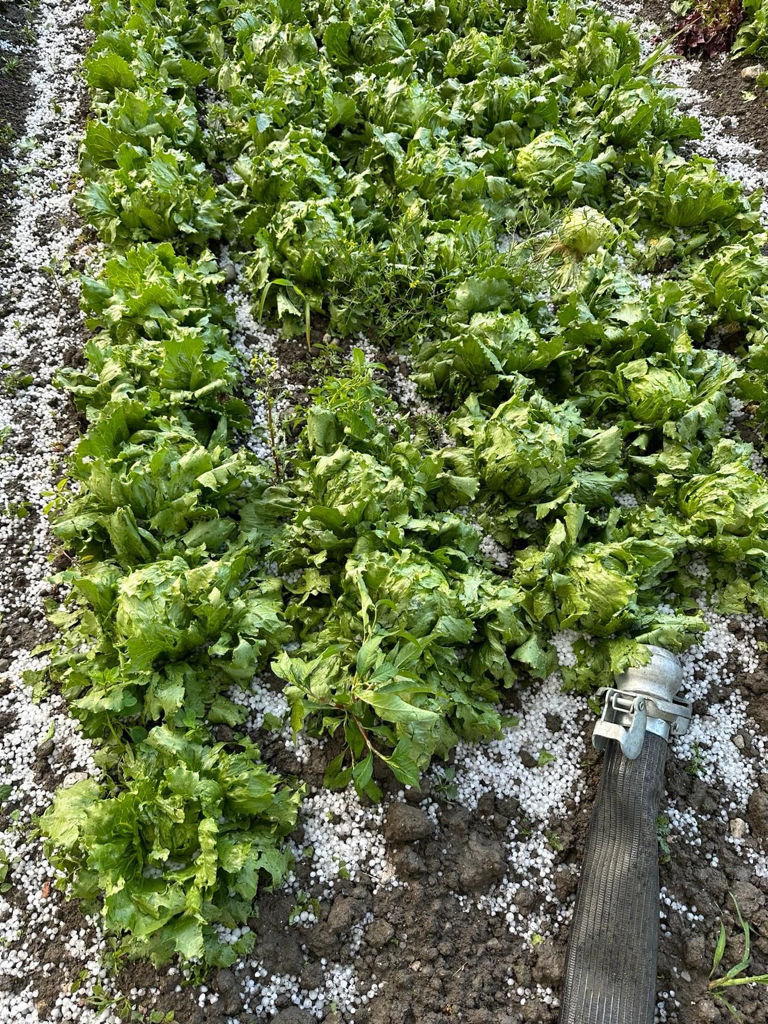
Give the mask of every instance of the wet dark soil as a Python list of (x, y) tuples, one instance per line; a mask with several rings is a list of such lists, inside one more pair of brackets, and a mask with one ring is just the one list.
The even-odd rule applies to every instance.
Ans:
[[(22, 47), (29, 37), (30, 4), (25, 2), (12, 2), (0, 0), (0, 38), (12, 48), (0, 50), (0, 168), (9, 160), (13, 141), (21, 135), (29, 99), (29, 80), (33, 65), (32, 55)], [(10, 174), (0, 169), (0, 238), (5, 238), (9, 215), (9, 200), (13, 192), (15, 184)], [(11, 51), (21, 49), (18, 55)]]

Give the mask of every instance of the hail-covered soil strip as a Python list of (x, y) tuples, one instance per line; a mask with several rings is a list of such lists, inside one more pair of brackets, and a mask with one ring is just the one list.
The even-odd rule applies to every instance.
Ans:
[[(77, 151), (82, 132), (84, 91), (78, 72), (87, 39), (80, 23), (89, 4), (77, 1), (66, 5), (42, 4), (39, 11), (41, 30), (37, 50), (39, 63), (29, 86), (33, 99), (23, 134), (7, 172), (17, 180), (17, 195), (13, 202), (13, 221), (0, 262), (3, 275), (3, 316), (0, 322), (0, 348), (3, 363), (0, 379), (0, 429), (3, 437), (0, 498), (3, 520), (0, 535), (0, 613), (6, 621), (12, 615), (15, 629), (35, 627), (34, 639), (40, 639), (50, 544), (43, 509), (50, 496), (68, 436), (73, 434), (72, 424), (61, 413), (62, 397), (52, 384), (53, 374), (81, 348), (83, 338), (76, 287), (66, 273), (71, 262), (81, 258), (81, 228), (71, 209), (72, 188), (77, 169)], [(7, 627), (1, 640), (12, 653), (20, 637)]]
[[(114, 1016), (91, 1012), (83, 1002), (106, 977), (99, 959), (105, 945), (93, 921), (85, 920), (53, 891), (55, 873), (43, 855), (41, 842), (29, 834), (31, 819), (45, 809), (55, 788), (96, 772), (90, 747), (56, 695), (34, 702), (28, 672), (34, 676), (44, 665), (44, 659), (33, 657), (29, 650), (46, 637), (42, 599), (52, 593), (48, 584), (50, 540), (43, 510), (53, 491), (74, 426), (52, 379), (54, 372), (82, 347), (83, 328), (78, 309), (78, 291), (67, 271), (83, 259), (82, 231), (71, 204), (85, 100), (79, 68), (88, 39), (81, 22), (89, 6), (84, 0), (42, 0), (35, 13), (35, 68), (29, 83), (31, 101), (24, 128), (6, 171), (16, 190), (8, 216), (9, 230), (0, 266), (4, 292), (0, 337), (3, 366), (0, 383), (0, 609), (0, 786), (2, 793), (0, 864), (4, 882), (0, 905), (0, 1014), (11, 1024), (38, 1021), (110, 1021)], [(78, 996), (70, 991), (85, 969), (85, 977)]]
[[(497, 800), (510, 800), (516, 811), (506, 838), (506, 872), (500, 884), (477, 899), (477, 907), (505, 919), (511, 936), (524, 941), (539, 941), (556, 933), (571, 918), (572, 906), (564, 906), (554, 890), (557, 843), (554, 823), (565, 818), (581, 800), (585, 782), (580, 764), (586, 736), (593, 722), (584, 697), (562, 693), (562, 680), (556, 672), (529, 699), (517, 725), (506, 730), (503, 739), (480, 748), (462, 744), (456, 752), (455, 798), (469, 810), (476, 810), (480, 800), (492, 793)], [(526, 821), (525, 832), (521, 832), (519, 822)]]

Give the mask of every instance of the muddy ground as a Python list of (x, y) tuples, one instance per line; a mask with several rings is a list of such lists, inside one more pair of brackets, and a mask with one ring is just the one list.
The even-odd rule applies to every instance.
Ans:
[[(0, 52), (0, 166), (10, 157), (12, 142), (18, 138), (23, 128), (28, 98), (29, 77), (34, 57), (23, 45), (34, 30), (30, 24), (29, 11), (26, 5), (0, 0), (0, 38), (6, 42), (8, 48)], [(9, 211), (8, 201), (15, 187), (13, 176), (3, 170), (0, 174), (0, 237), (4, 238)]]

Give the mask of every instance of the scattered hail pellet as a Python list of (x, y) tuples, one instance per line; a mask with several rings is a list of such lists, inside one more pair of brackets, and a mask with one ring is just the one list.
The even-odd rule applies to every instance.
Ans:
[[(271, 455), (268, 440), (269, 427), (266, 400), (259, 387), (259, 380), (252, 379), (258, 372), (257, 368), (252, 372), (250, 368), (252, 360), (265, 360), (261, 371), (265, 377), (273, 373), (268, 361), (274, 358), (274, 351), (277, 334), (255, 321), (251, 307), (251, 303), (243, 284), (241, 265), (232, 261), (226, 247), (222, 247), (218, 265), (228, 276), (229, 282), (224, 295), (235, 313), (235, 326), (230, 335), (231, 344), (241, 358), (245, 380), (251, 383), (245, 394), (252, 420), (253, 427), (242, 441), (246, 448), (265, 461), (270, 461)], [(277, 407), (273, 410), (275, 423), (279, 423), (281, 409)]]
[[(592, 721), (584, 696), (562, 693), (562, 679), (556, 672), (537, 688), (526, 694), (525, 711), (517, 724), (505, 728), (503, 737), (482, 747), (461, 743), (456, 750), (454, 784), (457, 801), (472, 810), (486, 791), (515, 802), (518, 809), (506, 836), (507, 870), (505, 878), (488, 892), (477, 897), (477, 905), (493, 916), (503, 916), (511, 932), (526, 939), (553, 934), (569, 919), (571, 910), (557, 898), (553, 877), (558, 840), (548, 827), (551, 819), (567, 814), (569, 801), (580, 802), (585, 782), (580, 765), (586, 736)], [(561, 633), (553, 641), (562, 664), (572, 664), (572, 642), (576, 635)], [(518, 826), (524, 818), (528, 835), (518, 836)], [(457, 897), (459, 903), (469, 909), (468, 897)]]
[[(374, 976), (363, 986), (353, 966), (327, 962), (324, 958), (321, 962), (324, 973), (322, 985), (310, 989), (302, 988), (300, 980), (295, 974), (270, 974), (261, 962), (238, 963), (234, 969), (234, 973), (241, 986), (244, 1012), (254, 1014), (259, 1020), (267, 1020), (277, 1013), (278, 1007), (286, 1002), (307, 1012), (320, 1020), (330, 1008), (353, 1016), (358, 1007), (366, 1004), (378, 994), (379, 988)], [(239, 1024), (239, 1017), (230, 1017), (227, 1024)]]
[[(758, 641), (753, 633), (760, 620), (750, 615), (723, 617), (705, 610), (702, 614), (709, 628), (700, 641), (681, 656), (684, 692), (690, 699), (707, 701), (706, 714), (694, 715), (689, 732), (673, 741), (672, 752), (683, 763), (693, 766), (697, 775), (723, 795), (723, 808), (731, 813), (744, 808), (757, 783), (755, 761), (744, 753), (733, 740), (740, 730), (748, 726), (747, 703), (739, 691), (740, 676), (754, 673), (758, 666)], [(733, 688), (726, 700), (712, 700), (712, 694), (723, 685)], [(756, 738), (758, 744), (765, 743), (765, 738)], [(739, 626), (738, 635), (730, 628)]]
[(244, 728), (249, 732), (255, 733), (263, 727), (265, 716), (270, 715), (281, 720), (285, 719), (289, 710), (287, 700), (282, 693), (271, 688), (266, 684), (263, 678), (257, 676), (250, 683), (247, 689), (237, 685), (233, 685), (228, 692), (228, 697), (235, 703), (247, 709), (247, 717), (244, 723)]
[[(525, 710), (517, 725), (506, 727), (502, 738), (483, 746), (461, 742), (456, 750), (454, 783), (458, 801), (473, 810), (482, 794), (490, 791), (501, 797), (513, 797), (519, 801), (522, 813), (532, 820), (544, 823), (553, 815), (565, 813), (567, 798), (579, 800), (582, 784), (579, 762), (590, 717), (586, 699), (580, 695), (562, 692), (562, 678), (556, 672), (542, 684), (526, 693)], [(527, 769), (520, 756), (524, 750), (537, 762), (534, 767)]]
[(306, 798), (301, 808), (301, 818), (304, 828), (304, 843), (312, 848), (311, 884), (321, 887), (323, 896), (329, 896), (341, 871), (354, 881), (363, 872), (371, 877), (375, 890), (384, 885), (397, 885), (393, 867), (387, 856), (383, 834), (384, 809), (381, 805), (369, 807), (363, 805), (353, 789), (340, 792), (319, 790)]
[(233, 685), (228, 692), (229, 697), (234, 703), (246, 708), (247, 716), (243, 724), (244, 729), (258, 742), (258, 732), (263, 729), (265, 719), (268, 715), (283, 722), (280, 732), (281, 739), (286, 748), (291, 751), (300, 763), (306, 763), (314, 750), (320, 745), (320, 740), (300, 732), (294, 737), (288, 718), (289, 714), (289, 707), (286, 699), (282, 693), (269, 687), (262, 677), (256, 676), (245, 689), (238, 685)]

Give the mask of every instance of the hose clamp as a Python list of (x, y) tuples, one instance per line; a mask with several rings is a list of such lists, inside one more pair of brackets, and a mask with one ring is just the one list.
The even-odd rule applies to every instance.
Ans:
[(631, 668), (615, 677), (616, 686), (598, 689), (598, 696), (604, 697), (602, 714), (593, 731), (593, 746), (599, 750), (604, 750), (612, 739), (618, 743), (625, 757), (632, 760), (638, 757), (642, 749), (646, 733), (650, 732), (667, 740), (674, 735), (681, 735), (689, 729), (692, 710), (691, 701), (678, 696), (682, 680), (682, 670), (678, 658), (666, 649), (650, 645), (651, 659), (646, 665)]

